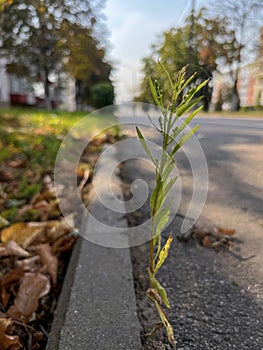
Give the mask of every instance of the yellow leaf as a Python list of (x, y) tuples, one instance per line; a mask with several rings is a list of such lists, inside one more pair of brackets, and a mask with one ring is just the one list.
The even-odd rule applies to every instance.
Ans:
[(160, 268), (162, 266), (166, 259), (168, 255), (168, 252), (169, 250), (173, 239), (171, 235), (170, 235), (164, 246), (160, 252), (159, 257), (159, 258), (154, 271), (154, 276)]
[(5, 334), (6, 331), (9, 325), (11, 324), (12, 320), (10, 319), (0, 318), (0, 350), (4, 350), (11, 349), (14, 347), (15, 349), (19, 349), (23, 347), (22, 346), (19, 342), (19, 338), (16, 334), (16, 336), (13, 335), (13, 336)]
[(175, 341), (172, 327), (169, 322), (165, 314), (163, 309), (161, 307), (157, 301), (155, 301), (155, 303), (156, 307), (161, 319), (164, 326), (165, 326), (168, 338), (168, 339), (170, 343), (175, 350), (176, 347), (176, 341)]
[(27, 248), (35, 239), (44, 233), (45, 229), (46, 223), (42, 222), (31, 222), (29, 223), (16, 223), (7, 228), (3, 229), (1, 232), (1, 241), (5, 243), (9, 242), (10, 241), (14, 241), (23, 248)]
[(4, 10), (5, 7), (12, 4), (13, 2), (13, 0), (0, 0), (0, 11)]

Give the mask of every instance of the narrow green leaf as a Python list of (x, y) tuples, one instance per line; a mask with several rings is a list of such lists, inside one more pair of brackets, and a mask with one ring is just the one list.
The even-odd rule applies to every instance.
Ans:
[(136, 131), (139, 139), (145, 151), (151, 160), (152, 160), (153, 164), (155, 164), (155, 161), (150, 151), (142, 134), (138, 127), (136, 125)]
[(165, 184), (164, 191), (164, 196), (166, 197), (172, 187), (175, 183), (178, 178), (178, 176), (175, 177), (170, 179), (170, 180), (166, 186)]
[(151, 195), (150, 200), (150, 208), (151, 214), (153, 217), (158, 209), (158, 201), (160, 201), (160, 197), (162, 197), (163, 183), (162, 179), (160, 175), (158, 175), (157, 178), (157, 182), (154, 190)]
[[(170, 209), (168, 205), (167, 207), (163, 209), (161, 208), (160, 207), (153, 218), (153, 222), (155, 229), (155, 235), (158, 236), (167, 223), (168, 223), (170, 215)], [(163, 201), (162, 202), (163, 204)]]
[(203, 109), (203, 105), (201, 105), (188, 116), (178, 128), (177, 126), (176, 135), (175, 133), (174, 137), (178, 136), (191, 121), (197, 114), (198, 113)]
[(168, 308), (170, 308), (170, 305), (168, 299), (167, 294), (164, 288), (160, 283), (154, 276), (150, 271), (148, 268), (148, 272), (150, 280), (151, 286), (157, 290), (163, 302), (166, 306)]
[(179, 110), (189, 104), (198, 91), (199, 91), (207, 84), (209, 80), (205, 80), (199, 85), (190, 89), (184, 96), (182, 101), (180, 105), (176, 108), (174, 110), (177, 114), (181, 116), (185, 111), (181, 113), (179, 113)]
[(162, 132), (162, 130), (158, 128), (158, 127), (153, 121), (149, 114), (147, 112), (147, 115), (148, 119), (153, 126), (158, 132)]
[(159, 63), (166, 75), (168, 79), (171, 89), (174, 90), (174, 86), (173, 82), (171, 78), (171, 76), (169, 72), (165, 66), (164, 64), (159, 61)]
[(180, 107), (177, 108), (176, 113), (179, 117), (186, 113), (187, 112), (196, 105), (203, 99), (203, 96), (200, 96), (196, 98), (190, 102), (188, 102), (184, 104)]
[(188, 85), (189, 87), (190, 82), (196, 77), (196, 72), (192, 74), (189, 79), (185, 81), (185, 82), (182, 86), (180, 92), (182, 92)]
[(175, 161), (174, 159), (170, 157), (170, 154), (169, 157), (169, 161), (168, 159), (165, 165), (162, 178), (163, 178), (163, 182), (165, 183), (168, 177), (174, 168), (175, 166)]
[(193, 134), (198, 130), (199, 126), (200, 125), (197, 125), (185, 135), (183, 135), (173, 149), (171, 153), (171, 156), (175, 156), (174, 155), (181, 147), (184, 143), (188, 141)]

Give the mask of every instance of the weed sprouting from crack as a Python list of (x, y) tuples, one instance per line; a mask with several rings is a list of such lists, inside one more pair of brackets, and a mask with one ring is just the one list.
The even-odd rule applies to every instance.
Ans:
[[(163, 92), (157, 80), (149, 80), (150, 87), (153, 98), (161, 113), (157, 126), (153, 121), (149, 115), (149, 119), (162, 138), (162, 151), (159, 159), (155, 159), (140, 129), (136, 127), (138, 137), (144, 149), (155, 168), (155, 187), (151, 195), (150, 200), (151, 230), (150, 251), (148, 272), (150, 281), (150, 287), (147, 291), (146, 294), (155, 305), (159, 314), (162, 324), (166, 329), (168, 338), (171, 345), (176, 349), (176, 343), (173, 330), (164, 309), (163, 304), (169, 309), (170, 307), (166, 291), (156, 277), (156, 276), (166, 259), (173, 239), (171, 234), (166, 242), (162, 245), (162, 232), (169, 220), (171, 209), (173, 203), (167, 203), (167, 197), (178, 177), (171, 175), (176, 163), (174, 159), (176, 153), (182, 146), (197, 130), (200, 125), (196, 125), (193, 129), (188, 128), (187, 132), (184, 133), (185, 129), (198, 112), (204, 107), (199, 105), (203, 97), (201, 96), (196, 97), (197, 93), (207, 84), (208, 80), (204, 81), (198, 85), (192, 85), (195, 75), (194, 74), (187, 78), (187, 67), (184, 67), (178, 74), (174, 81), (164, 65), (159, 62), (164, 73), (169, 83), (170, 90)], [(178, 126), (176, 122), (189, 111), (189, 116)]]

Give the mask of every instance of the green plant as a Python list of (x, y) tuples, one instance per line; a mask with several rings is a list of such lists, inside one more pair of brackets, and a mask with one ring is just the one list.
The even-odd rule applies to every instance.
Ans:
[[(162, 153), (160, 159), (155, 159), (150, 150), (144, 137), (138, 127), (136, 128), (138, 137), (145, 151), (153, 164), (155, 168), (155, 187), (151, 195), (150, 200), (151, 230), (150, 251), (148, 272), (150, 281), (150, 288), (146, 291), (147, 295), (154, 303), (160, 316), (162, 323), (166, 329), (169, 341), (174, 348), (176, 343), (174, 337), (173, 330), (168, 320), (162, 305), (163, 303), (168, 309), (170, 306), (166, 291), (157, 279), (156, 276), (166, 259), (173, 239), (171, 235), (162, 247), (162, 231), (169, 220), (172, 203), (167, 203), (167, 197), (177, 178), (171, 175), (175, 165), (174, 157), (176, 153), (185, 142), (195, 133), (199, 126), (198, 125), (184, 133), (186, 127), (203, 106), (197, 107), (202, 100), (202, 96), (196, 97), (194, 96), (207, 84), (207, 80), (198, 85), (191, 86), (196, 74), (194, 74), (187, 78), (186, 67), (181, 70), (174, 81), (166, 68), (163, 64), (159, 63), (163, 72), (165, 73), (169, 86), (169, 90), (162, 91), (157, 80), (153, 81), (149, 80), (151, 92), (155, 102), (163, 115), (159, 118), (159, 125), (155, 124), (149, 116), (149, 118), (152, 124), (161, 135), (162, 139)], [(182, 124), (176, 125), (177, 120), (190, 110), (190, 113)]]
[(112, 105), (114, 101), (114, 89), (112, 84), (108, 83), (98, 83), (91, 88), (92, 102), (93, 106), (96, 108), (102, 108), (106, 106)]

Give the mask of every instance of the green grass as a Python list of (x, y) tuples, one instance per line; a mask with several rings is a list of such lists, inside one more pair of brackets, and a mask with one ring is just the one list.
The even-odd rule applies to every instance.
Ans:
[(113, 115), (89, 115), (85, 112), (62, 112), (64, 111), (49, 112), (44, 110), (24, 109), (0, 109), (0, 162), (6, 161), (12, 159), (22, 159), (29, 163), (34, 171), (36, 166), (42, 167), (43, 171), (49, 172), (52, 170), (58, 149), (64, 136), (81, 118), (87, 116), (86, 129), (88, 135), (93, 135), (106, 128), (113, 122)]
[[(0, 193), (4, 199), (0, 199), (0, 216), (7, 220), (11, 223), (16, 221), (19, 203), (26, 204), (30, 202), (34, 196), (42, 190), (43, 185), (42, 180), (44, 176), (48, 174), (53, 178), (53, 173), (58, 150), (64, 137), (70, 129), (82, 118), (86, 116), (85, 131), (87, 134), (87, 143), (92, 135), (93, 136), (105, 129), (109, 132), (109, 126), (114, 124), (115, 120), (112, 115), (89, 115), (85, 112), (67, 112), (59, 111), (51, 112), (43, 110), (25, 109), (12, 108), (8, 109), (0, 109)], [(35, 219), (35, 213), (28, 211), (24, 220)], [(119, 131), (116, 128), (110, 132), (115, 136), (118, 136)]]
[[(10, 108), (6, 109), (0, 109), (0, 126), (4, 118), (4, 122), (10, 120), (19, 123), (21, 127), (25, 127), (30, 129), (39, 128), (48, 128), (55, 129), (56, 133), (60, 133), (64, 134), (76, 123), (82, 118), (89, 115), (89, 113), (81, 111), (71, 112), (57, 110), (53, 111), (48, 111), (40, 109), (22, 108)], [(91, 132), (94, 127), (98, 128), (103, 128), (109, 126), (109, 122), (113, 120), (113, 116), (105, 114), (98, 115), (92, 114), (90, 116), (90, 123), (87, 118), (87, 127)]]

